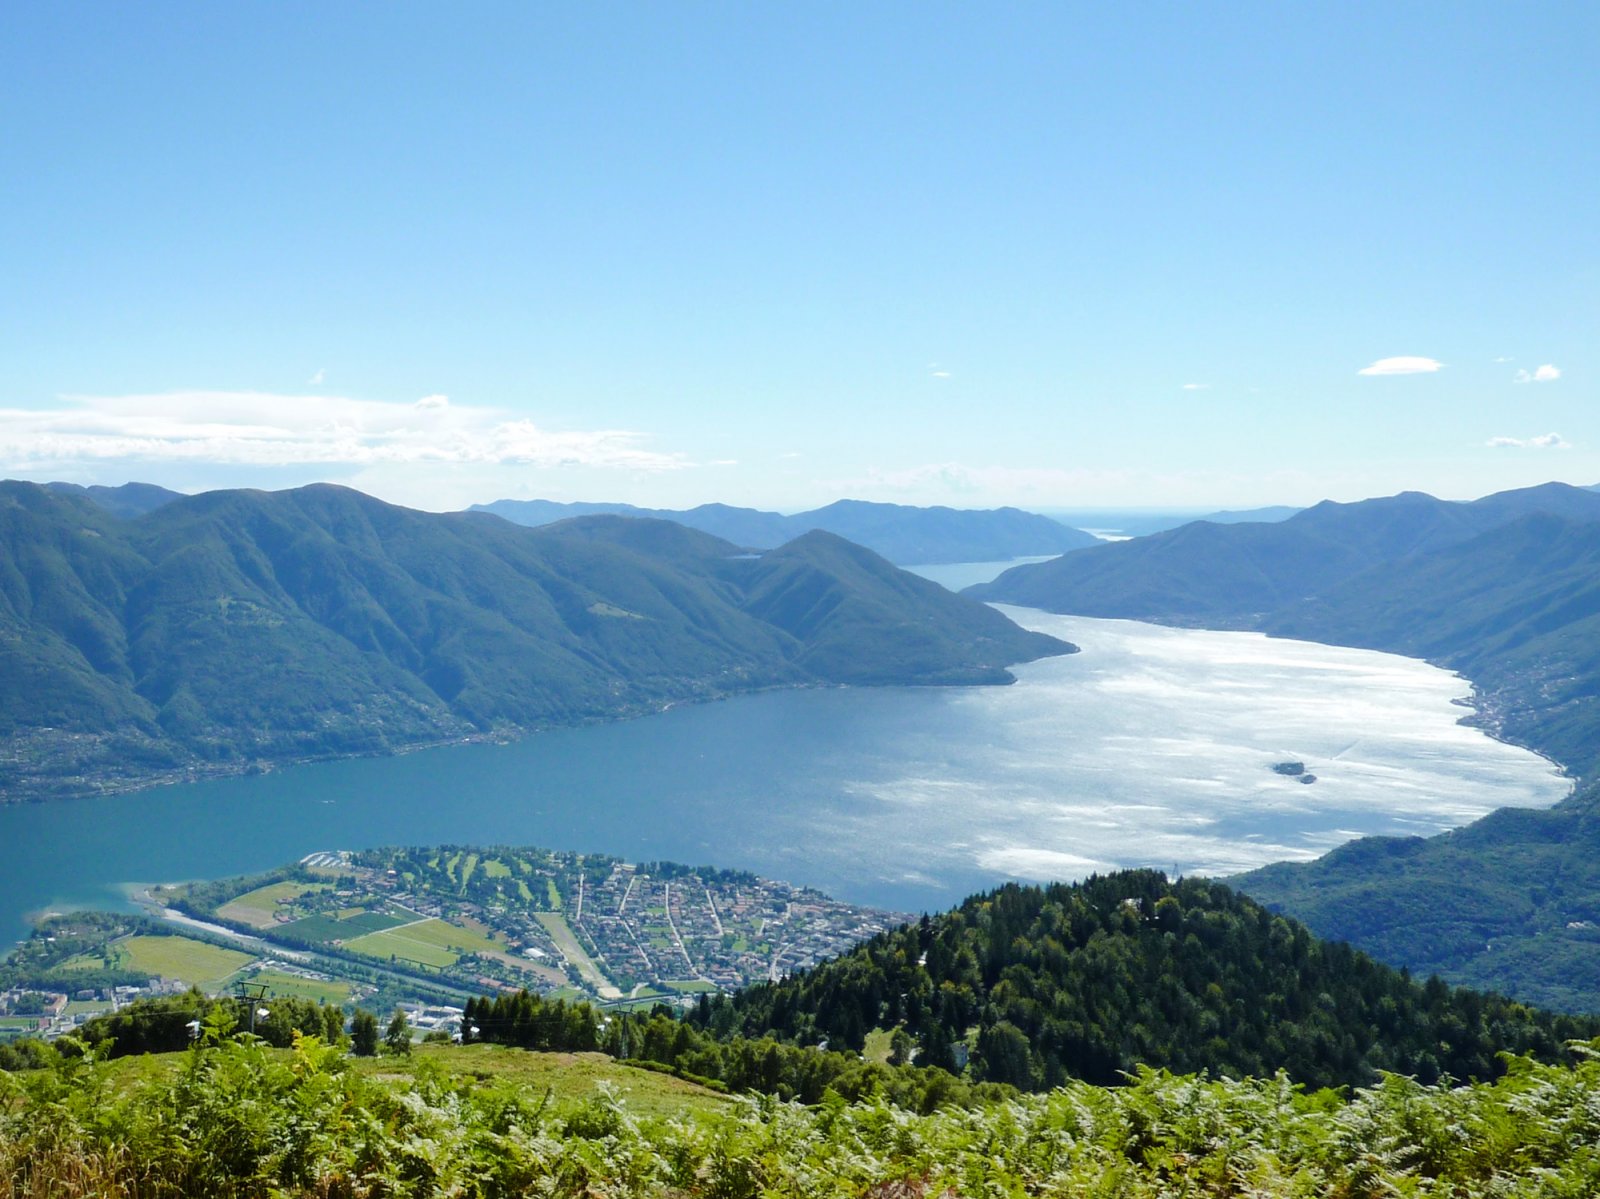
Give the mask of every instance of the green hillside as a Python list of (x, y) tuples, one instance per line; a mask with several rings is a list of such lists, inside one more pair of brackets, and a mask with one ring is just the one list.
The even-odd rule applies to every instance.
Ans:
[(1214, 627), (1257, 627), (1266, 616), (1311, 597), (1320, 596), (1376, 567), (1442, 551), (1529, 515), (1544, 513), (1576, 521), (1600, 521), (1600, 493), (1559, 483), (1491, 495), (1470, 503), (1447, 502), (1414, 491), (1345, 505), (1328, 501), (1281, 521), (1225, 524), (1198, 521), (1167, 531), (1077, 552), (1052, 561), (1014, 567), (990, 583), (967, 589), (975, 597), (1081, 615), (1149, 620)]
[(1600, 523), (1534, 513), (1437, 552), (1386, 563), (1271, 615), (1261, 626), (1273, 634), (1380, 649), (1421, 657), (1468, 675), (1486, 700), (1486, 715), (1495, 729), (1517, 742), (1533, 746), (1582, 777), (1593, 776), (1600, 759)]
[(967, 1054), (972, 1077), (1033, 1090), (1073, 1078), (1111, 1084), (1139, 1065), (1246, 1077), (1282, 1072), (1308, 1085), (1367, 1085), (1384, 1070), (1433, 1079), (1497, 1076), (1501, 1051), (1561, 1055), (1566, 1039), (1600, 1034), (1600, 1019), (1551, 1016), (1493, 995), (1451, 990), (1436, 978), (1423, 984), (1342, 944), (1326, 941), (1221, 884), (1197, 880), (1169, 883), (1156, 872), (1134, 871), (1044, 888), (1011, 886), (970, 899), (955, 910), (874, 938), (856, 950), (808, 971), (704, 1005), (695, 1020), (721, 1035), (763, 1036), (858, 1050), (876, 1027), (901, 1033), (899, 1054), (923, 1065), (958, 1067)]
[(1009, 681), (1007, 664), (1071, 649), (821, 532), (760, 558), (672, 523), (603, 517), (529, 530), (483, 514), (426, 515), (326, 484), (286, 492), (226, 491), (173, 499), (135, 519), (120, 521), (83, 493), (0, 483), (0, 797), (9, 800), (92, 791), (278, 761), (349, 754), (638, 713), (671, 701), (817, 682), (931, 683)]
[(1501, 991), (1558, 1010), (1595, 1013), (1600, 1007), (1600, 791), (1592, 785), (1551, 810), (1504, 809), (1461, 829), (1431, 838), (1362, 838), (1307, 864), (1280, 863), (1228, 880), (1253, 897), (1304, 922), (1319, 935), (1347, 941), (1385, 961), (1405, 963), (1418, 972), (1436, 972), (1452, 983)]

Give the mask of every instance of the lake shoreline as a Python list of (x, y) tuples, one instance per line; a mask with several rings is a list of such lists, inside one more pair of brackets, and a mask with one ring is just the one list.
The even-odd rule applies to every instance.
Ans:
[[(519, 737), (492, 734), (388, 752), (140, 789), (133, 803), (120, 793), (0, 807), (0, 916), (70, 908), (121, 908), (117, 884), (130, 879), (220, 877), (271, 868), (315, 849), (490, 842), (746, 869), (868, 906), (911, 912), (941, 910), (968, 894), (1008, 880), (1041, 881), (1136, 865), (1220, 877), (1272, 862), (1310, 858), (1359, 835), (1427, 835), (1465, 825), (1500, 807), (1552, 807), (1572, 789), (1553, 762), (1461, 722), (1464, 679), (1411, 659), (1303, 642), (1017, 612), (1085, 649), (1020, 666), (1015, 686), (784, 687), (650, 706), (651, 721), (633, 718), (551, 728)], [(1315, 763), (1318, 786), (1283, 788), (1265, 767), (1286, 759)]]
[[(340, 762), (389, 759), (437, 749), (486, 744), (512, 745), (557, 731), (629, 723), (682, 707), (714, 704), (747, 696), (789, 691), (841, 689), (861, 685), (814, 682), (801, 682), (739, 689), (656, 702), (604, 716), (590, 716), (529, 726), (511, 726), (450, 736), (410, 741), (380, 750), (321, 753), (223, 763), (198, 763), (137, 777), (100, 779), (67, 793), (0, 796), (0, 809), (81, 801), (131, 795), (194, 784), (260, 776), (304, 766)], [(961, 684), (967, 686), (1006, 685), (1010, 684)], [(882, 686), (916, 686), (912, 684), (886, 684)]]
[[(298, 767), (332, 762), (388, 759), (436, 749), (485, 744), (515, 744), (557, 731), (628, 723), (683, 707), (708, 705), (748, 696), (778, 692), (858, 688), (919, 687), (1001, 687), (1014, 685), (1015, 676), (1008, 682), (987, 683), (869, 684), (794, 683), (745, 688), (659, 701), (603, 716), (590, 716), (529, 726), (513, 726), (408, 742), (381, 750), (323, 753), (225, 763), (198, 763), (137, 777), (95, 777), (68, 792), (0, 795), (0, 809), (133, 795), (172, 787), (268, 774)], [(1452, 701), (1469, 710), (1456, 723), (1476, 729), (1497, 742), (1537, 755), (1570, 782), (1570, 795), (1584, 780), (1533, 740), (1509, 735), (1498, 711), (1497, 695), (1455, 669), (1426, 658), (1394, 654), (1447, 672), (1466, 683), (1469, 693)], [(1197, 632), (1254, 633), (1271, 640), (1304, 643), (1343, 649), (1369, 649), (1337, 643), (1285, 637), (1244, 626), (1214, 627), (1170, 620), (1145, 620), (1129, 622)], [(1075, 615), (997, 603), (990, 606), (1044, 616)]]
[(1132, 623), (1193, 632), (1251, 633), (1273, 641), (1318, 645), (1330, 648), (1370, 651), (1425, 664), (1461, 680), (1468, 686), (1468, 694), (1451, 701), (1469, 711), (1456, 722), (1464, 727), (1476, 729), (1497, 742), (1537, 755), (1569, 782), (1574, 793), (1585, 780), (1573, 772), (1570, 766), (1531, 740), (1514, 736), (1506, 731), (1500, 693), (1483, 687), (1476, 681), (1452, 666), (1428, 658), (1372, 647), (1277, 634), (1243, 623), (1202, 624), (1176, 619), (1083, 616), (1075, 613), (1060, 613), (997, 601), (988, 601), (992, 607), (1006, 611), (1099, 620), (1124, 620)]

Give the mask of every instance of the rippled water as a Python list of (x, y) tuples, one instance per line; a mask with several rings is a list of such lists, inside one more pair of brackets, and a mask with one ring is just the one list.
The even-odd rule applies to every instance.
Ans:
[[(1015, 687), (838, 689), (780, 692), (679, 709), (631, 722), (552, 732), (509, 745), (473, 745), (327, 764), (94, 800), (0, 809), (0, 928), (23, 929), (23, 913), (75, 904), (118, 904), (120, 884), (261, 870), (316, 850), (400, 843), (519, 843), (738, 867), (821, 887), (842, 898), (911, 910), (938, 908), (1004, 878), (1068, 878), (1125, 864), (1223, 874), (1286, 858), (1307, 858), (1359, 833), (1443, 831), (1504, 805), (1547, 806), (1566, 795), (1567, 784), (1547, 761), (1457, 724), (1467, 683), (1423, 663), (1378, 653), (1223, 633), (1016, 611), (1013, 618), (1080, 644), (1083, 653), (1023, 665)], [(1269, 769), (1282, 760), (1302, 760), (1318, 781), (1306, 786)]]

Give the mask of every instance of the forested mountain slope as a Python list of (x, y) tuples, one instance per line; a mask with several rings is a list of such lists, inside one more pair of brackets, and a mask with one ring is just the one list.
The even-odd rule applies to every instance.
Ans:
[(1452, 983), (1503, 992), (1553, 1009), (1589, 1013), (1600, 1011), (1600, 788), (1590, 787), (1550, 810), (1503, 809), (1461, 829), (1430, 838), (1367, 837), (1351, 842), (1310, 863), (1279, 863), (1228, 880), (1267, 906), (1293, 914), (1322, 936), (1345, 940), (1385, 961), (1405, 963), (1418, 972), (1436, 972)]
[(1378, 566), (1265, 618), (1260, 626), (1272, 634), (1400, 652), (1465, 673), (1478, 688), (1483, 716), (1498, 732), (1559, 761), (1577, 776), (1591, 777), (1600, 765), (1600, 523), (1538, 513), (1522, 517), (1462, 543)]
[(1224, 526), (1198, 524), (1137, 541), (1115, 544), (1008, 571), (993, 583), (965, 594), (1083, 614), (1264, 630), (1273, 634), (1408, 654), (1464, 673), (1477, 685), (1478, 720), (1498, 734), (1548, 755), (1582, 778), (1600, 765), (1600, 493), (1551, 483), (1464, 504), (1446, 503), (1412, 493), (1353, 505), (1322, 504), (1280, 524)]
[(712, 503), (687, 510), (646, 509), (624, 504), (559, 503), (545, 500), (500, 500), (471, 509), (491, 512), (519, 524), (537, 526), (581, 515), (608, 514), (665, 519), (721, 537), (738, 545), (759, 549), (775, 547), (815, 529), (830, 532), (870, 549), (896, 563), (907, 565), (978, 561), (998, 561), (1018, 557), (1063, 553), (1103, 543), (1092, 535), (1037, 514), (1011, 508), (972, 510), (841, 500), (822, 508), (789, 516), (771, 512)]
[(1577, 521), (1600, 521), (1600, 493), (1555, 483), (1498, 494), (1468, 503), (1447, 502), (1416, 492), (1346, 504), (1324, 502), (1280, 522), (1219, 525), (1201, 521), (1143, 538), (1103, 545), (1048, 562), (1019, 566), (967, 592), (979, 598), (1089, 616), (1141, 619), (1216, 627), (1258, 627), (1268, 615), (1318, 596), (1377, 567), (1459, 545), (1525, 516), (1542, 513)]
[(1070, 1077), (1113, 1083), (1139, 1065), (1234, 1075), (1269, 1075), (1280, 1069), (1310, 1085), (1365, 1084), (1385, 1069), (1432, 1080), (1444, 1072), (1458, 1078), (1496, 1076), (1500, 1051), (1560, 1054), (1567, 1038), (1600, 1034), (1600, 1019), (1550, 1016), (1498, 997), (1451, 989), (1435, 978), (1425, 985), (1342, 944), (1327, 942), (1222, 884), (1194, 879), (1170, 884), (1157, 872), (1134, 871), (1044, 888), (1012, 886), (972, 898), (955, 910), (874, 938), (852, 952), (814, 969), (703, 1006), (697, 1020), (722, 1035), (776, 1036), (834, 1047), (859, 1047), (872, 1028), (900, 1029), (921, 1065), (952, 1065), (956, 1045), (973, 1041), (975, 1077), (1030, 1088), (1056, 1085)]
[(595, 518), (535, 531), (482, 514), (427, 515), (323, 484), (287, 492), (223, 491), (172, 500), (133, 520), (118, 520), (86, 496), (22, 483), (0, 483), (0, 796), (10, 799), (130, 784), (154, 777), (305, 757), (372, 752), (477, 733), (619, 716), (671, 700), (797, 683), (1005, 683), (1010, 663), (1071, 649), (1060, 641), (1020, 629), (1000, 615), (821, 532), (760, 556), (668, 522)]

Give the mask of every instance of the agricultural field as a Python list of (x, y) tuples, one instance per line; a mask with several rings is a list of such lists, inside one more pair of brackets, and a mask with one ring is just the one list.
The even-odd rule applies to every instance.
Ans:
[(342, 910), (338, 913), (310, 915), (274, 927), (271, 931), (279, 937), (313, 943), (346, 942), (403, 925), (416, 918), (357, 908)]
[(305, 999), (318, 1003), (344, 1006), (351, 1001), (354, 988), (351, 983), (335, 979), (325, 980), (310, 979), (271, 969), (255, 971), (250, 977), (249, 982), (267, 986), (271, 995)]
[(675, 980), (669, 979), (662, 982), (658, 985), (666, 991), (679, 994), (696, 995), (703, 993), (715, 994), (719, 989), (713, 984), (703, 980)]
[(346, 942), (345, 948), (364, 955), (384, 959), (393, 957), (443, 969), (453, 966), (463, 954), (504, 953), (506, 946), (485, 936), (437, 919), (427, 919), (368, 934)]
[(219, 917), (261, 929), (270, 928), (278, 922), (279, 913), (306, 895), (328, 890), (328, 884), (284, 881), (267, 885), (245, 893), (218, 908), (215, 914)]
[(215, 991), (234, 975), (256, 959), (251, 954), (177, 936), (134, 935), (113, 943), (111, 947), (120, 965), (125, 968), (179, 981), (209, 991)]
[(581, 945), (565, 919), (557, 912), (538, 914), (537, 919), (566, 960), (575, 967), (586, 984), (593, 988), (601, 997), (610, 999), (620, 997), (622, 993), (606, 976)]

